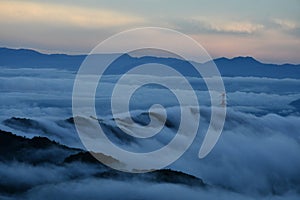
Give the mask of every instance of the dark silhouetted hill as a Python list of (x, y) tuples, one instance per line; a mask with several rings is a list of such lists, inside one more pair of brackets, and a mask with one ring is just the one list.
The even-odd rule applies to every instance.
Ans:
[[(48, 184), (53, 184), (62, 181), (62, 177), (52, 177), (51, 172), (55, 171), (59, 172), (63, 169), (70, 171), (69, 175), (63, 178), (64, 181), (72, 181), (76, 182), (86, 178), (107, 179), (129, 182), (130, 181), (136, 180), (154, 183), (168, 183), (199, 187), (206, 187), (206, 184), (200, 179), (194, 176), (181, 172), (168, 169), (164, 169), (151, 172), (145, 174), (120, 172), (105, 166), (95, 159), (90, 153), (83, 150), (71, 148), (60, 144), (45, 137), (35, 137), (31, 139), (15, 135), (9, 132), (0, 130), (0, 165), (3, 164), (15, 167), (19, 166), (37, 170), (37, 174), (42, 169), (49, 169), (51, 179), (41, 176), (35, 184), (34, 173), (26, 175), (27, 179), (31, 177), (33, 180), (19, 181), (15, 181), (15, 185), (12, 180), (0, 180), (0, 194), (21, 194), (39, 185)], [(110, 156), (102, 155), (113, 162), (120, 162)], [(72, 169), (74, 174), (71, 173)], [(74, 167), (76, 170), (74, 173)]]

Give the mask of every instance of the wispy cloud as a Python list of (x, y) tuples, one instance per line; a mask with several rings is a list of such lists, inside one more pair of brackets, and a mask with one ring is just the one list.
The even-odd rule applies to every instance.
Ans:
[(290, 20), (282, 19), (275, 19), (271, 20), (276, 24), (287, 30), (292, 30), (300, 27), (299, 26), (296, 22)]
[(261, 24), (257, 24), (249, 22), (236, 22), (232, 21), (234, 22), (228, 22), (214, 23), (210, 24), (210, 28), (218, 32), (237, 33), (244, 33), (251, 34), (263, 29), (264, 26)]
[(191, 32), (197, 34), (207, 32), (219, 33), (238, 34), (252, 34), (260, 31), (264, 28), (264, 24), (255, 23), (247, 21), (234, 21), (230, 20), (210, 19), (210, 20), (205, 18), (199, 17), (192, 17), (190, 18), (182, 19), (174, 21), (176, 27), (185, 31)]
[(71, 6), (55, 4), (18, 1), (2, 1), (0, 4), (0, 21), (4, 22), (13, 23), (21, 23), (28, 22), (32, 23), (55, 24), (59, 24), (83, 27), (89, 28), (89, 27), (93, 28), (119, 26), (139, 23), (143, 22), (143, 18), (110, 10), (105, 9), (101, 10), (98, 9), (86, 8), (75, 6)]

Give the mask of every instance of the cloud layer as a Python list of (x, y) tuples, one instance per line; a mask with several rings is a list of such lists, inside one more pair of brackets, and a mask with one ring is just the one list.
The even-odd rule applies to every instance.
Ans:
[[(17, 163), (1, 163), (0, 167), (8, 182), (12, 184), (24, 181), (28, 184), (39, 185), (39, 176), (48, 183), (34, 188), (26, 193), (27, 197), (38, 199), (53, 194), (70, 199), (73, 195), (85, 198), (93, 198), (101, 194), (107, 197), (116, 197), (113, 191), (117, 189), (132, 198), (155, 198), (159, 192), (162, 198), (180, 198), (187, 193), (192, 200), (201, 197), (217, 199), (221, 193), (221, 198), (267, 198), (276, 194), (278, 199), (285, 198), (293, 199), (299, 196), (300, 184), (299, 161), (300, 145), (299, 132), (300, 128), (299, 111), (294, 107), (290, 103), (300, 98), (299, 91), (299, 79), (279, 79), (248, 77), (224, 77), (227, 94), (228, 111), (224, 130), (219, 141), (211, 153), (204, 159), (198, 159), (198, 152), (210, 119), (209, 99), (204, 84), (196, 78), (188, 78), (197, 88), (196, 93), (200, 100), (200, 106), (201, 118), (200, 127), (196, 140), (183, 156), (169, 167), (173, 169), (183, 171), (201, 178), (210, 185), (220, 188), (226, 188), (232, 190), (217, 189), (205, 190), (169, 184), (160, 184), (152, 185), (142, 182), (134, 182), (130, 184), (115, 180), (100, 180), (89, 177), (71, 183), (64, 173), (82, 173), (80, 169), (73, 170), (74, 166), (70, 168), (47, 166), (34, 166)], [(11, 131), (19, 135), (30, 137), (38, 135), (44, 136), (69, 146), (83, 148), (71, 120), (65, 120), (72, 116), (71, 107), (71, 97), (74, 74), (69, 71), (50, 69), (12, 69), (2, 68), (0, 74), (0, 114), (1, 123), (0, 129)], [(176, 131), (176, 123), (178, 119), (176, 103), (171, 96), (166, 96), (164, 89), (156, 87), (149, 87), (144, 89), (149, 93), (137, 93), (133, 102), (137, 109), (132, 112), (132, 116), (141, 123), (146, 123), (147, 119), (144, 115), (148, 106), (158, 101), (168, 107), (168, 127), (164, 129), (163, 134), (145, 141), (123, 137), (120, 129), (116, 128), (114, 122), (105, 107), (99, 107), (101, 123), (106, 126), (110, 139), (117, 145), (125, 149), (137, 152), (150, 151), (161, 147), (170, 141)], [(104, 78), (103, 89), (97, 92), (98, 104), (109, 100), (106, 92), (118, 76), (108, 76)], [(168, 81), (180, 90), (180, 82), (174, 77), (169, 77)], [(143, 82), (143, 77), (132, 78), (130, 85)], [(156, 94), (156, 99), (151, 98), (145, 94)], [(54, 184), (56, 177), (60, 177), (60, 182)], [(118, 99), (122, 104), (122, 95)], [(172, 191), (177, 190), (178, 194)]]

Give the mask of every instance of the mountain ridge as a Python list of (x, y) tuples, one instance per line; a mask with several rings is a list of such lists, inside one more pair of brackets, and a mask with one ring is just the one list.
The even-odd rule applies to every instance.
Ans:
[[(283, 78), (289, 78), (300, 79), (300, 64), (276, 64), (264, 63), (255, 59), (255, 58), (248, 56), (237, 56), (239, 57), (229, 58), (221, 57), (213, 60), (220, 72), (222, 76), (234, 77), (235, 76), (247, 77), (251, 76), (256, 77)], [(87, 55), (49, 54), (44, 54), (31, 49), (12, 49), (4, 47), (0, 47), (0, 66), (11, 68), (49, 68), (62, 69), (74, 71), (78, 70)], [(185, 76), (193, 76), (198, 77), (197, 71), (190, 68), (192, 62), (178, 59), (179, 58), (172, 58), (148, 56), (138, 57), (133, 57), (127, 54), (123, 54), (112, 63), (110, 67), (112, 66), (112, 70), (108, 70), (107, 74), (123, 74), (136, 66), (148, 63), (158, 63), (170, 66), (177, 70)], [(209, 61), (205, 63), (194, 63), (201, 66), (208, 65), (213, 61)], [(111, 54), (96, 54), (100, 56), (108, 56)], [(99, 57), (100, 60), (106, 57)]]
[[(38, 51), (33, 49), (19, 48), (16, 49), (4, 47), (0, 47), (0, 54), (3, 53), (20, 53), (36, 55), (51, 56), (66, 56), (75, 58), (76, 57), (84, 57), (84, 58), (89, 54), (78, 54), (74, 55), (63, 53), (49, 53), (51, 54), (46, 53), (42, 53)], [(245, 60), (259, 63), (268, 64), (282, 66), (287, 65), (300, 66), (300, 64), (295, 64), (287, 63), (281, 64), (269, 63), (265, 63), (251, 56), (237, 56), (235, 57), (230, 58), (228, 57), (219, 57), (212, 59), (216, 62), (221, 61), (235, 61), (240, 60), (238, 61)], [(153, 56), (148, 56), (151, 57), (155, 57)], [(167, 57), (162, 57), (165, 58)]]

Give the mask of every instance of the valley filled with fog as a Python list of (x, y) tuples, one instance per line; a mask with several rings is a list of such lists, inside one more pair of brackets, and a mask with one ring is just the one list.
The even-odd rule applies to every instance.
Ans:
[[(218, 199), (222, 197), (226, 199), (250, 199), (255, 198), (298, 199), (300, 192), (300, 80), (292, 77), (280, 78), (263, 76), (223, 76), (226, 93), (227, 114), (223, 131), (218, 142), (211, 152), (203, 159), (198, 159), (198, 153), (210, 121), (211, 104), (205, 83), (198, 77), (185, 77), (192, 85), (199, 100), (201, 117), (197, 135), (193, 143), (181, 158), (167, 167), (173, 173), (180, 172), (187, 174), (182, 177), (192, 184), (184, 184), (180, 181), (162, 181), (150, 179), (158, 175), (131, 175), (114, 172), (97, 162), (92, 163), (81, 160), (66, 162), (67, 157), (86, 151), (79, 138), (74, 123), (74, 117), (72, 113), (72, 92), (76, 71), (66, 69), (1, 67), (0, 76), (0, 130), (30, 139), (38, 136), (47, 138), (56, 142), (45, 149), (37, 146), (28, 148), (27, 157), (33, 161), (23, 161), (1, 157), (0, 168), (1, 177), (0, 184), (8, 188), (1, 190), (0, 198), (28, 197), (33, 199), (62, 198), (83, 197), (92, 199), (101, 196), (116, 198), (126, 194), (129, 198), (138, 198), (151, 199), (155, 198), (170, 199), (197, 199), (201, 198)], [(102, 77), (102, 83), (97, 89), (95, 102), (96, 102), (97, 119), (101, 126), (105, 128), (108, 138), (117, 145), (129, 151), (138, 152), (154, 151), (167, 144), (175, 136), (180, 114), (178, 102), (167, 89), (156, 85), (149, 85), (136, 92), (132, 98), (131, 117), (141, 125), (149, 123), (147, 112), (151, 104), (160, 103), (167, 109), (167, 124), (157, 136), (141, 140), (125, 134), (116, 125), (109, 107), (110, 95), (109, 91), (121, 75), (107, 75)], [(145, 77), (132, 75), (132, 82), (124, 88), (141, 83)], [(182, 89), (176, 76), (166, 78), (178, 90)], [(203, 181), (203, 185), (193, 184), (186, 175), (190, 175), (196, 179)], [(100, 172), (111, 172), (105, 176), (94, 176)], [(218, 104), (222, 105), (222, 94), (219, 94)], [(121, 94), (118, 98), (120, 105), (123, 101)], [(83, 120), (94, 120), (89, 117)], [(122, 120), (122, 112), (118, 117)], [(19, 191), (15, 188), (24, 188)], [(189, 121), (193, 123), (193, 117)], [(68, 193), (72, 189), (72, 194)]]

